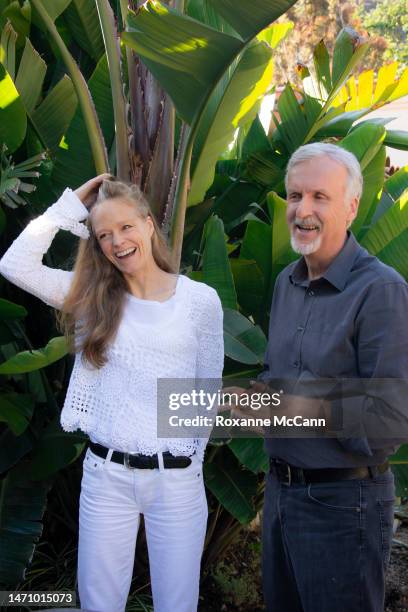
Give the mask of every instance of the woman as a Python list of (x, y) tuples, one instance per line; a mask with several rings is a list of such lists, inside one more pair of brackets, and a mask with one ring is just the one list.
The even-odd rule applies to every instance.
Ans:
[[(207, 439), (160, 439), (157, 435), (157, 379), (221, 379), (223, 361), (222, 310), (217, 293), (208, 286), (174, 274), (169, 264), (167, 248), (143, 195), (136, 186), (129, 186), (102, 175), (89, 181), (76, 191), (66, 190), (57, 203), (28, 225), (0, 261), (0, 271), (7, 279), (61, 311), (60, 319), (67, 333), (74, 332), (75, 362), (61, 416), (62, 428), (67, 431), (82, 430), (92, 439), (84, 460), (79, 513), (78, 585), (81, 607), (94, 612), (124, 612), (129, 591), (140, 515), (144, 514), (155, 612), (192, 612), (197, 609), (200, 563), (206, 529), (207, 509), (202, 474), (202, 461)], [(74, 271), (70, 272), (48, 268), (41, 263), (58, 229), (68, 230), (81, 238)]]

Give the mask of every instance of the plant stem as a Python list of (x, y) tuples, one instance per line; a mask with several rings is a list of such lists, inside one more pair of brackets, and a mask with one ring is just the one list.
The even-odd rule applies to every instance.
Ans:
[(95, 0), (99, 17), (109, 69), (115, 125), (116, 158), (117, 170), (117, 174), (120, 179), (128, 182), (130, 178), (130, 170), (128, 146), (128, 132), (127, 127), (126, 104), (123, 87), (123, 81), (121, 71), (121, 55), (113, 12), (108, 0)]
[(46, 27), (59, 50), (72, 80), (83, 116), (88, 135), (97, 174), (100, 174), (109, 171), (107, 153), (99, 121), (92, 98), (85, 80), (77, 64), (67, 48), (54, 23), (40, 0), (31, 0), (41, 19)]
[(194, 130), (187, 125), (187, 138), (182, 156), (181, 166), (176, 188), (170, 238), (170, 246), (172, 253), (173, 263), (177, 271), (180, 266), (183, 238), (184, 233), (185, 217), (187, 205), (187, 200), (190, 178), (190, 169), (193, 146), (197, 129), (197, 122)]

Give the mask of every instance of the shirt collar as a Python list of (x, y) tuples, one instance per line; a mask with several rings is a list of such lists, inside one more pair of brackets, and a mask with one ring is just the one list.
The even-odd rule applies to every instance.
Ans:
[[(350, 272), (352, 268), (358, 253), (361, 248), (351, 232), (347, 232), (347, 239), (342, 249), (330, 265), (322, 277), (340, 291), (344, 289)], [(307, 265), (303, 256), (297, 262), (292, 272), (289, 277), (292, 283), (304, 286), (308, 286), (309, 283)]]

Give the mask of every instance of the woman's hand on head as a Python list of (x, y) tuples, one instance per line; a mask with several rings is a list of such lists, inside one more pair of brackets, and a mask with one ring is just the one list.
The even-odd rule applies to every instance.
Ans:
[(93, 178), (88, 181), (78, 188), (74, 192), (77, 196), (82, 202), (86, 208), (90, 209), (93, 205), (95, 203), (98, 191), (104, 179), (112, 179), (112, 175), (108, 173), (104, 173)]

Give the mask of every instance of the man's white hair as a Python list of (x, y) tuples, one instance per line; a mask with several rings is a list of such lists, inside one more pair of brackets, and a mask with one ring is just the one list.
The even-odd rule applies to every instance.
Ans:
[(285, 187), (287, 192), (288, 186), (288, 173), (297, 165), (319, 157), (326, 156), (344, 166), (348, 174), (348, 180), (345, 191), (345, 201), (349, 202), (355, 198), (360, 199), (363, 188), (363, 178), (359, 162), (354, 154), (338, 146), (327, 143), (311, 143), (299, 147), (292, 155), (289, 160), (286, 171), (285, 180)]

